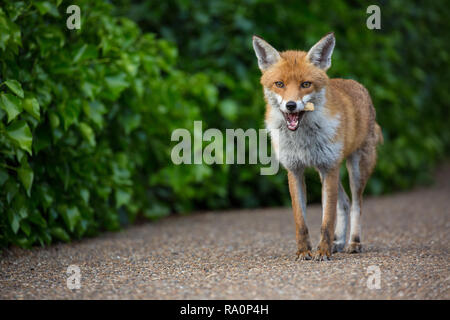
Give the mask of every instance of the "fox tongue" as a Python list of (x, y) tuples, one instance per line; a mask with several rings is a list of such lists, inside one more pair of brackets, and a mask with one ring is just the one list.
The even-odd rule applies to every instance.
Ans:
[(297, 113), (287, 113), (286, 116), (287, 125), (288, 129), (293, 131), (297, 129), (298, 124), (299, 120), (299, 114)]

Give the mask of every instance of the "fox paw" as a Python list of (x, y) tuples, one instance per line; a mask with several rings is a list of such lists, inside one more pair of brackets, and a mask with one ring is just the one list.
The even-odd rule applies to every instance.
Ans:
[(332, 253), (341, 252), (344, 250), (345, 244), (346, 243), (342, 243), (334, 242), (332, 248)]
[(296, 261), (299, 260), (301, 261), (310, 260), (312, 259), (312, 255), (310, 250), (298, 250), (296, 254)]
[(317, 261), (327, 261), (331, 260), (331, 254), (330, 249), (322, 246), (319, 246), (315, 254), (314, 255), (314, 260)]
[(361, 243), (357, 242), (351, 242), (348, 247), (346, 251), (348, 253), (361, 253), (362, 251), (362, 247)]

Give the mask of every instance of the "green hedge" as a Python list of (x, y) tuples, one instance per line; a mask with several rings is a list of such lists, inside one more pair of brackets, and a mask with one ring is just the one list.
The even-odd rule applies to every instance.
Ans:
[(217, 101), (217, 92), (206, 76), (201, 74), (187, 75), (174, 67), (178, 52), (173, 45), (150, 34), (142, 34), (136, 24), (128, 19), (114, 17), (111, 13), (112, 7), (105, 1), (76, 1), (81, 8), (81, 30), (67, 30), (66, 25), (66, 9), (70, 2), (52, 1), (3, 1), (0, 11), (0, 65), (1, 69), (0, 90), (0, 247), (11, 243), (25, 247), (92, 235), (103, 229), (114, 230), (134, 220), (138, 212), (151, 219), (166, 215), (172, 211), (188, 210), (196, 199), (213, 198), (223, 186), (203, 185), (203, 177), (211, 172), (210, 168), (202, 166), (172, 166), (170, 160), (170, 134), (177, 127), (192, 127), (192, 119), (200, 119), (201, 108), (211, 108)]
[[(371, 31), (365, 28), (365, 7), (358, 2), (328, 1), (183, 1), (79, 0), (82, 24), (80, 30), (67, 30), (65, 9), (74, 1), (25, 1), (3, 0), (0, 10), (0, 246), (13, 244), (26, 247), (36, 244), (46, 245), (56, 240), (66, 241), (96, 234), (102, 230), (115, 230), (135, 220), (138, 214), (153, 220), (173, 212), (231, 207), (249, 207), (288, 204), (289, 200), (284, 172), (274, 176), (261, 176), (257, 165), (174, 166), (170, 159), (172, 131), (177, 128), (192, 129), (194, 120), (203, 120), (203, 128), (262, 128), (264, 108), (256, 61), (251, 45), (251, 34), (259, 34), (280, 49), (307, 48), (328, 31), (334, 30), (338, 39), (330, 75), (354, 78), (366, 85), (372, 94), (386, 141), (381, 149), (377, 169), (367, 189), (374, 194), (408, 187), (427, 180), (431, 169), (449, 150), (448, 114), (447, 110), (449, 74), (444, 71), (448, 68), (448, 7), (444, 1), (427, 2), (425, 11), (420, 2), (390, 1), (382, 4), (382, 31)], [(309, 198), (318, 201), (320, 189), (317, 178), (310, 179)]]

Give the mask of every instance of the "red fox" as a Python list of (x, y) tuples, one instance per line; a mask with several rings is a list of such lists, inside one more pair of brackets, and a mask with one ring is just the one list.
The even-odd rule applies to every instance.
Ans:
[[(375, 110), (369, 94), (365, 87), (353, 80), (339, 79), (330, 79), (325, 72), (331, 67), (331, 58), (335, 43), (334, 33), (328, 33), (307, 52), (301, 51), (291, 51), (279, 52), (259, 36), (253, 36), (253, 45), (262, 74), (261, 81), (266, 101), (265, 123), (272, 137), (272, 144), (279, 160), (287, 170), (289, 186), (296, 227), (297, 259), (306, 260), (314, 259), (321, 261), (330, 259), (333, 252), (343, 251), (346, 241), (348, 219), (350, 214), (350, 236), (347, 251), (351, 253), (361, 252), (361, 208), (363, 191), (376, 163), (376, 146), (383, 141), (381, 129), (375, 120)], [(319, 173), (322, 184), (322, 205), (323, 209), (320, 241), (316, 252), (312, 254), (308, 230), (305, 223), (306, 209), (306, 190), (303, 171), (307, 167), (314, 167)], [(339, 170), (341, 163), (345, 160), (349, 175), (352, 200), (350, 207), (348, 197), (340, 181)], [(314, 104), (313, 111), (306, 111), (304, 106)]]

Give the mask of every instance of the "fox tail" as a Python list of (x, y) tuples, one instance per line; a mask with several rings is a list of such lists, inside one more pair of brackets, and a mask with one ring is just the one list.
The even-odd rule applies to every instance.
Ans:
[(375, 124), (375, 130), (377, 138), (377, 143), (379, 144), (383, 144), (384, 142), (384, 140), (381, 127), (376, 123)]

